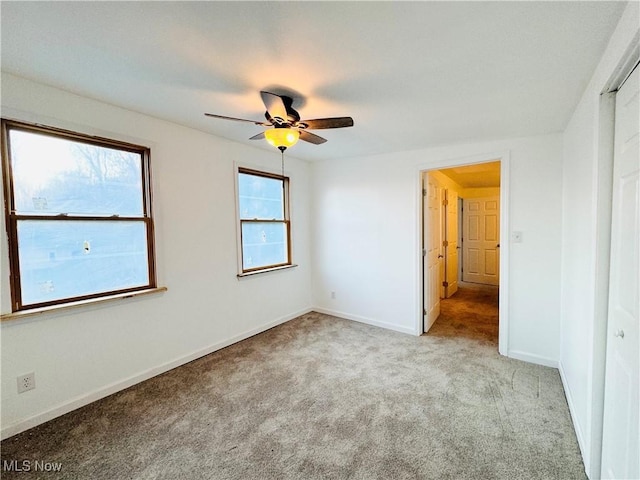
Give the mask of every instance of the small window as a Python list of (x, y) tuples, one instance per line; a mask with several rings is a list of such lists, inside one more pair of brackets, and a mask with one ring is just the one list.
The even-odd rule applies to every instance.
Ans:
[(240, 227), (241, 271), (244, 274), (291, 265), (291, 256), (289, 208), (289, 177), (240, 168), (238, 172), (238, 207)]
[(156, 287), (154, 266), (153, 229), (150, 203), (149, 152), (147, 148), (55, 129), (2, 120), (3, 154), (3, 173), (11, 274), (12, 310), (17, 311), (49, 306)]

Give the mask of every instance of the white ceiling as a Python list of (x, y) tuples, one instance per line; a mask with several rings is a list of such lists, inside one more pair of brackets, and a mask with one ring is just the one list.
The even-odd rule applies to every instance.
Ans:
[(265, 142), (247, 140), (262, 129), (254, 125), (206, 118), (204, 112), (261, 120), (265, 111), (258, 92), (293, 93), (302, 119), (352, 115), (356, 125), (348, 129), (315, 131), (330, 140), (321, 146), (299, 142), (288, 154), (302, 159), (313, 160), (418, 149), (438, 144), (559, 132), (564, 129), (626, 4), (618, 2), (5, 2), (1, 6), (2, 70), (117, 105), (259, 147), (270, 148)]

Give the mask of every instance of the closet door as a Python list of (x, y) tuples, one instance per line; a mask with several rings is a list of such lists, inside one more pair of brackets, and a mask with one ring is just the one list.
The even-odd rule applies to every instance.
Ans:
[(640, 373), (640, 207), (640, 68), (636, 67), (635, 71), (618, 91), (616, 101), (613, 182), (612, 224), (609, 301), (604, 414), (603, 423), (602, 478), (613, 479), (640, 479), (640, 413), (639, 393)]

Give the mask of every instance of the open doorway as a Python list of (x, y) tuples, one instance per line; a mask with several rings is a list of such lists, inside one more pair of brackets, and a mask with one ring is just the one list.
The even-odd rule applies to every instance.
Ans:
[(500, 251), (501, 161), (497, 160), (430, 170), (422, 172), (423, 198), (423, 254), (424, 312), (423, 333), (441, 336), (463, 336), (493, 343), (498, 347), (499, 339), (500, 301)]

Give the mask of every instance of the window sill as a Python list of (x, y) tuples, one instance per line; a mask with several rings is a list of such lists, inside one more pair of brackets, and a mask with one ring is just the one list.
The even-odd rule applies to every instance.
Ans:
[(146, 295), (160, 293), (167, 291), (167, 287), (157, 287), (138, 291), (122, 293), (103, 297), (73, 302), (51, 306), (19, 311), (0, 315), (0, 320), (2, 322), (27, 318), (46, 313), (52, 313), (70, 309), (74, 309), (80, 307), (108, 302)]
[(256, 275), (264, 273), (268, 273), (276, 271), (284, 270), (296, 267), (299, 265), (295, 264), (290, 264), (292, 265), (287, 265), (269, 268), (243, 273), (238, 274), (237, 277), (240, 278)]

